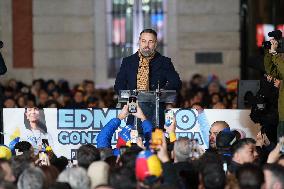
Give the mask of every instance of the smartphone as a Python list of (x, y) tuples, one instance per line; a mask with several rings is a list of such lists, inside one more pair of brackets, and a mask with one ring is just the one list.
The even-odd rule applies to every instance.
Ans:
[(39, 154), (40, 164), (43, 165), (48, 165), (48, 157), (46, 153), (44, 152), (40, 152)]
[(138, 130), (131, 130), (130, 135), (131, 140), (130, 138), (131, 142), (132, 143), (137, 143), (138, 134)]
[(49, 144), (48, 139), (42, 139), (42, 145), (45, 149), (48, 145), (49, 147)]
[(137, 111), (137, 97), (135, 96), (130, 96), (128, 99), (128, 109), (129, 113), (136, 113)]
[(171, 125), (173, 123), (174, 119), (174, 111), (169, 109), (167, 110), (165, 110), (165, 124), (167, 127)]

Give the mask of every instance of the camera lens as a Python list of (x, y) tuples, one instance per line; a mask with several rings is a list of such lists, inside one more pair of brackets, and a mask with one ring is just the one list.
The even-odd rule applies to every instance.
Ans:
[(264, 43), (263, 41), (262, 47), (265, 49), (270, 49), (271, 47), (271, 42), (269, 41), (265, 41)]

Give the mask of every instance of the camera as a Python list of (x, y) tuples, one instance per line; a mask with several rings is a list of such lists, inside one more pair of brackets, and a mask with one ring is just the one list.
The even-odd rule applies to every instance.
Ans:
[[(278, 42), (278, 46), (276, 51), (280, 53), (283, 53), (284, 51), (284, 40), (282, 36), (282, 32), (279, 30), (275, 30), (268, 33), (269, 38), (270, 37), (274, 37), (274, 39)], [(265, 49), (270, 49), (271, 47), (271, 42), (269, 41), (265, 41), (262, 43), (262, 47)]]

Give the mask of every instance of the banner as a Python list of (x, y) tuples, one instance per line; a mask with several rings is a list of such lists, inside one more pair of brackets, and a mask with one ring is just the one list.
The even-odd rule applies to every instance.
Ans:
[[(117, 109), (64, 109), (48, 108), (41, 110), (29, 108), (5, 108), (3, 111), (3, 122), (4, 142), (7, 146), (16, 139), (29, 141), (34, 146), (36, 151), (41, 149), (36, 147), (41, 145), (43, 140), (47, 141), (57, 156), (64, 156), (70, 159), (76, 159), (76, 150), (83, 144), (91, 144), (96, 145), (96, 139), (101, 129), (113, 118), (117, 117), (117, 116), (121, 110)], [(250, 111), (248, 110), (226, 110), (207, 109), (203, 112), (198, 114), (197, 110), (189, 109), (173, 109), (175, 112), (176, 121), (177, 125), (176, 130), (177, 137), (185, 137), (197, 139), (200, 145), (207, 149), (210, 125), (216, 121), (222, 120), (227, 122), (232, 129), (240, 129), (245, 131), (247, 137), (255, 137), (260, 128), (259, 125), (254, 124), (250, 119), (249, 115)], [(122, 120), (120, 127), (113, 136), (112, 141), (112, 145), (115, 146), (119, 130), (126, 125), (126, 120)], [(36, 127), (40, 129), (31, 129)]]

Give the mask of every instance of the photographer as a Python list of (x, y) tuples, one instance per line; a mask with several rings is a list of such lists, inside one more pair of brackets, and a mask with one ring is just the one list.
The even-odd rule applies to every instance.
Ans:
[(283, 82), (282, 82), (284, 74), (284, 55), (282, 49), (283, 49), (283, 45), (282, 32), (278, 30), (274, 30), (276, 31), (269, 32), (269, 34), (270, 40), (264, 43), (265, 53), (264, 60), (264, 64), (265, 70), (268, 75), (267, 80), (274, 83), (274, 86), (278, 88), (279, 90), (278, 104), (278, 108), (279, 120), (277, 130), (277, 138), (284, 135), (284, 93)]

